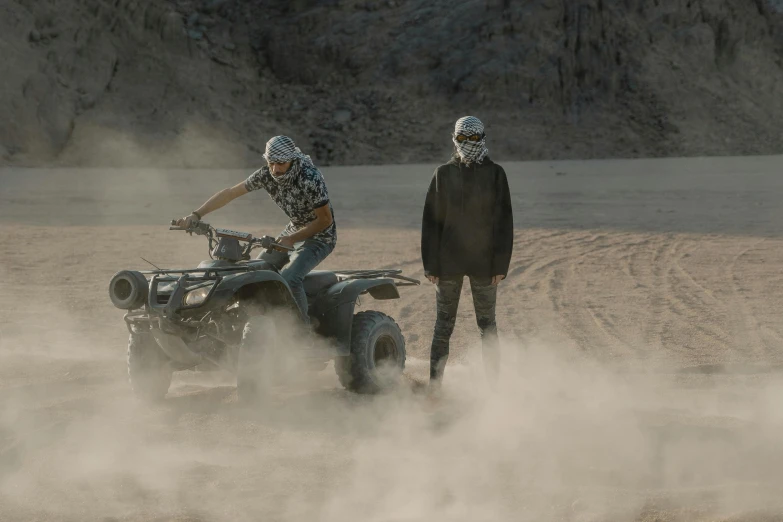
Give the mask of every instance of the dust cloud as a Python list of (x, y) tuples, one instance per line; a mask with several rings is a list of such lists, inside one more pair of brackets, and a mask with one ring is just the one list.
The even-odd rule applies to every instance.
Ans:
[[(231, 129), (202, 119), (190, 118), (183, 122), (176, 131), (166, 135), (147, 135), (120, 130), (113, 126), (106, 126), (95, 123), (80, 125), (76, 130), (68, 147), (58, 159), (58, 166), (77, 166), (81, 168), (107, 168), (132, 165), (136, 168), (156, 169), (160, 172), (168, 168), (221, 168), (242, 167), (247, 165), (249, 151), (245, 145), (238, 144)], [(258, 143), (255, 148), (263, 147), (263, 143)]]
[[(91, 385), (99, 395), (81, 394), (68, 383), (46, 383), (46, 398), (32, 386), (6, 390), (0, 415), (3, 448), (0, 485), (4, 516), (63, 519), (230, 520), (623, 520), (633, 519), (658, 500), (669, 506), (704, 501), (706, 491), (711, 514), (726, 517), (738, 511), (783, 508), (777, 489), (783, 484), (780, 439), (783, 434), (783, 408), (775, 398), (783, 388), (780, 379), (728, 402), (718, 389), (710, 399), (687, 393), (673, 372), (616, 372), (587, 359), (570, 356), (551, 345), (503, 343), (504, 368), (499, 388), (493, 392), (484, 382), (481, 367), (472, 362), (448, 366), (443, 402), (434, 407), (423, 394), (422, 378), (406, 377), (394, 391), (376, 396), (356, 396), (340, 390), (331, 368), (274, 385), (256, 408), (238, 405), (230, 375), (184, 379), (164, 403), (150, 407), (131, 398), (122, 379), (105, 378)], [(291, 355), (284, 364), (292, 374), (305, 374), (300, 357)], [(426, 361), (411, 359), (408, 374), (424, 374)], [(283, 354), (296, 354), (301, 346), (278, 342)]]

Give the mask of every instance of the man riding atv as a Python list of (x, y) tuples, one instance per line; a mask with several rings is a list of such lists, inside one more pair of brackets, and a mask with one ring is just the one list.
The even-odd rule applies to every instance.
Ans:
[(302, 153), (290, 137), (276, 136), (267, 141), (264, 157), (269, 165), (257, 170), (244, 181), (232, 187), (217, 192), (190, 215), (178, 220), (176, 224), (181, 227), (189, 228), (194, 221), (199, 221), (209, 213), (221, 208), (240, 196), (263, 188), (291, 220), (275, 242), (295, 250), (289, 251), (280, 249), (270, 252), (263, 252), (259, 257), (278, 269), (290, 288), (305, 324), (309, 324), (307, 298), (303, 286), (304, 277), (325, 259), (333, 250), (336, 245), (336, 227), (333, 212), (324, 178), (309, 156)]
[[(401, 275), (402, 270), (390, 269), (312, 270), (331, 253), (336, 243), (336, 226), (324, 179), (309, 157), (301, 153), (290, 138), (278, 135), (267, 142), (264, 156), (270, 165), (255, 172), (244, 182), (215, 194), (191, 215), (171, 222), (169, 228), (208, 238), (210, 258), (191, 268), (162, 268), (155, 266), (155, 270), (119, 270), (109, 282), (109, 296), (113, 306), (125, 311), (124, 320), (128, 330), (128, 378), (135, 394), (145, 400), (162, 400), (170, 386), (173, 372), (224, 369), (236, 375), (238, 399), (252, 403), (261, 398), (268, 385), (292, 371), (289, 361), (299, 361), (307, 368), (325, 368), (330, 360), (342, 386), (357, 393), (372, 393), (392, 387), (403, 371), (406, 358), (405, 340), (400, 328), (391, 316), (376, 310), (355, 311), (365, 293), (377, 300), (400, 299), (398, 287), (418, 285), (419, 281)], [(277, 238), (213, 227), (201, 218), (246, 193), (263, 187), (291, 221)], [(275, 317), (275, 310), (298, 312), (306, 334), (301, 338)], [(251, 261), (251, 250), (263, 247), (264, 253)]]

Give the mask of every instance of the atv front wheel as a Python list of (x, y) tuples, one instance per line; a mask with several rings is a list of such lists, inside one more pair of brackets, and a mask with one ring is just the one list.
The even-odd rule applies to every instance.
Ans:
[(127, 355), (127, 362), (129, 381), (135, 396), (147, 402), (157, 402), (164, 398), (170, 386), (173, 372), (169, 364), (169, 360), (159, 347), (150, 333), (130, 333)]
[(399, 327), (393, 319), (385, 314), (375, 311), (367, 311), (356, 314), (353, 320), (351, 338), (351, 355), (335, 357), (335, 370), (342, 385), (348, 390), (360, 393), (374, 393), (391, 388), (396, 384), (404, 368), (406, 358), (405, 339)]

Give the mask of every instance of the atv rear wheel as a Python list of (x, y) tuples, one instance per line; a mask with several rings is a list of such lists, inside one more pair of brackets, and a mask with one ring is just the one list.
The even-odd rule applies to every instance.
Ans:
[(385, 314), (375, 311), (365, 311), (355, 315), (353, 319), (351, 338), (351, 355), (335, 357), (335, 370), (342, 385), (348, 390), (360, 393), (376, 393), (393, 387), (397, 382), (404, 368), (406, 358), (405, 339), (399, 327), (393, 319)]
[(130, 384), (135, 396), (147, 402), (156, 402), (162, 400), (167, 393), (170, 386), (173, 372), (166, 355), (162, 352), (150, 333), (131, 333), (129, 339), (127, 358), (128, 375)]

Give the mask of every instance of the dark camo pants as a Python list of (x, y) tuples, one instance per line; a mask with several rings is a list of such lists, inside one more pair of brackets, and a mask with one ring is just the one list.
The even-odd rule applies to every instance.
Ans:
[[(436, 291), (437, 305), (437, 313), (431, 349), (430, 381), (437, 385), (441, 382), (449, 353), (449, 341), (454, 329), (464, 277), (439, 280)], [(496, 382), (499, 371), (499, 350), (495, 311), (497, 291), (497, 286), (492, 285), (491, 278), (476, 278), (468, 276), (472, 292), (474, 309), (482, 342), (482, 357), (488, 380), (492, 383)]]

